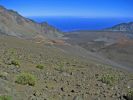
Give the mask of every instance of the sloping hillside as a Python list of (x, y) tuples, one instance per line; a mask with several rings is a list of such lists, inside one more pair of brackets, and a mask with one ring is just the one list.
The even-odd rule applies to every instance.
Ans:
[(109, 28), (105, 29), (107, 31), (121, 31), (132, 32), (133, 34), (133, 22), (128, 22), (130, 23), (122, 23)]
[(128, 94), (128, 88), (126, 87), (131, 87), (132, 78), (132, 74), (126, 71), (118, 69), (113, 68), (110, 66), (98, 63), (92, 60), (88, 60), (78, 55), (77, 56), (69, 52), (59, 48), (56, 46), (48, 44), (39, 44), (32, 41), (21, 39), (15, 37), (7, 36), (0, 36), (0, 98), (5, 95), (5, 98), (13, 98), (9, 100), (90, 100), (100, 99), (105, 100), (116, 100), (122, 98)]
[(133, 67), (132, 68), (133, 62), (133, 40), (122, 40), (118, 41), (118, 42), (108, 46), (104, 47), (101, 49), (99, 49), (99, 53), (100, 52), (108, 58), (112, 60), (125, 66), (130, 66), (132, 69)]
[[(88, 39), (90, 43), (102, 41), (106, 44), (107, 47), (113, 45), (111, 44), (119, 40), (119, 37), (126, 39), (127, 38), (122, 32), (116, 34), (112, 32), (112, 35), (107, 32), (94, 32), (94, 34), (86, 35), (81, 38), (80, 35), (74, 36), (75, 42), (73, 46), (73, 37), (67, 41), (72, 44), (67, 44), (64, 40), (60, 39), (62, 33), (56, 29), (46, 23), (42, 23), (40, 24), (33, 21), (25, 18), (18, 14), (18, 13), (11, 10), (8, 10), (3, 7), (0, 7), (0, 100), (100, 100), (118, 100), (126, 98), (130, 98), (130, 91), (133, 87), (133, 82), (132, 80), (133, 76), (132, 71), (129, 71), (121, 68), (116, 64), (105, 58), (89, 51), (86, 50), (80, 47), (79, 43), (83, 41), (85, 44)], [(47, 42), (44, 41), (47, 40)]]
[(132, 68), (133, 62), (132, 56), (133, 54), (133, 48), (132, 38), (128, 35), (128, 32), (120, 32), (102, 31), (80, 31), (76, 32), (72, 32), (66, 35), (67, 39), (66, 41), (74, 45), (77, 45), (97, 55), (102, 57), (100, 59), (104, 58), (112, 60), (112, 61), (122, 65), (128, 68), (133, 70), (133, 66)]
[(49, 39), (56, 38), (62, 36), (62, 33), (60, 31), (49, 25), (46, 22), (42, 23), (37, 23), (20, 15), (16, 12), (12, 10), (8, 10), (5, 8), (1, 6), (0, 7), (0, 32), (4, 34), (18, 37), (25, 38), (32, 38), (36, 36), (37, 35), (41, 35), (45, 37), (46, 38), (51, 38)]

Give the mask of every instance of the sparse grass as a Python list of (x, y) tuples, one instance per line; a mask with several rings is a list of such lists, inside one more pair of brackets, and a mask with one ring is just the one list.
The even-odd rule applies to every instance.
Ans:
[(64, 72), (65, 70), (65, 65), (63, 61), (61, 63), (60, 61), (57, 65), (56, 70), (61, 71), (59, 72)]
[(36, 82), (36, 79), (34, 75), (27, 73), (23, 73), (19, 74), (16, 78), (16, 83), (24, 85), (28, 85), (27, 84), (31, 86), (34, 86)]
[(40, 64), (35, 67), (39, 69), (44, 69), (44, 66)]
[(0, 100), (13, 100), (11, 96), (10, 96), (2, 95), (4, 96), (0, 96)]
[(129, 89), (128, 93), (127, 94), (127, 99), (129, 100), (133, 100), (133, 89)]
[(19, 68), (20, 64), (19, 61), (15, 60), (12, 60), (11, 63), (11, 65), (18, 66)]
[(102, 76), (100, 80), (102, 82), (109, 85), (115, 85), (113, 84), (117, 81), (117, 77), (115, 75), (109, 74), (106, 74), (102, 75)]
[(16, 50), (14, 48), (10, 48), (8, 51), (8, 53), (12, 54), (12, 55), (16, 54)]
[[(125, 91), (123, 91), (125, 94), (126, 88), (126, 84), (127, 80), (131, 79), (133, 77), (128, 77), (130, 76), (125, 73), (120, 71), (118, 71), (118, 73), (111, 69), (109, 69), (107, 65), (102, 65), (104, 64), (98, 65), (98, 63), (97, 62), (86, 59), (86, 60), (77, 56), (71, 55), (68, 54), (63, 52), (58, 49), (56, 51), (56, 47), (38, 44), (33, 44), (29, 42), (25, 42), (25, 40), (22, 41), (25, 43), (19, 43), (20, 41), (19, 39), (11, 44), (7, 40), (7, 47), (3, 47), (6, 49), (12, 47), (16, 48), (16, 52), (14, 56), (13, 54), (15, 53), (8, 55), (4, 55), (3, 52), (0, 52), (0, 58), (3, 65), (0, 66), (1, 71), (5, 71), (9, 73), (8, 74), (7, 81), (3, 80), (1, 80), (2, 84), (5, 84), (3, 88), (1, 84), (2, 89), (5, 88), (9, 89), (8, 95), (12, 94), (11, 93), (10, 89), (13, 84), (11, 83), (16, 75), (15, 80), (16, 84), (14, 94), (18, 94), (20, 96), (13, 97), (13, 99), (22, 99), (26, 100), (25, 94), (29, 93), (29, 91), (33, 90), (33, 93), (27, 94), (29, 95), (33, 94), (37, 95), (36, 98), (42, 98), (46, 95), (49, 95), (45, 98), (48, 99), (53, 99), (55, 100), (55, 96), (60, 97), (56, 100), (58, 100), (63, 97), (63, 94), (66, 94), (70, 99), (74, 99), (74, 95), (78, 94), (79, 96), (75, 98), (81, 98), (82, 100), (82, 91), (86, 93), (88, 90), (83, 87), (89, 88), (89, 91), (91, 95), (92, 93), (91, 97), (87, 96), (86, 99), (89, 99), (97, 97), (105, 99), (107, 98), (112, 99), (118, 98), (119, 94), (118, 92), (120, 91), (125, 89)], [(107, 83), (113, 83), (112, 78), (110, 80), (110, 76), (113, 76), (113, 80), (115, 80), (114, 76), (112, 75), (115, 75), (120, 78), (121, 77), (125, 78), (121, 81), (120, 79), (121, 84), (118, 84), (118, 89), (114, 87), (112, 89), (110, 85), (103, 86)], [(17, 69), (14, 65), (7, 65), (13, 60), (18, 60), (21, 67), (21, 69)], [(25, 73), (19, 73), (22, 71), (31, 72), (31, 74), (26, 75)], [(38, 79), (40, 78), (41, 80), (36, 81), (36, 78), (32, 72), (34, 72)], [(25, 86), (23, 88), (23, 85), (30, 85), (32, 87), (28, 88)], [(24, 93), (21, 92), (22, 88), (27, 91)], [(44, 68), (42, 71), (42, 65), (41, 66), (38, 64), (44, 64)], [(55, 90), (56, 90), (59, 89), (59, 93), (55, 94)], [(96, 79), (96, 77), (98, 81), (100, 79), (103, 81), (97, 82)], [(95, 83), (93, 87), (90, 87), (89, 84), (91, 85)], [(2, 60), (5, 60), (5, 62), (10, 62), (5, 64)], [(109, 76), (105, 75), (109, 72)], [(62, 94), (61, 88), (63, 88), (63, 92)], [(71, 93), (74, 89), (75, 93)], [(106, 97), (102, 97), (105, 93)], [(94, 74), (97, 74), (95, 78)], [(102, 95), (99, 95), (99, 91)], [(40, 92), (43, 95), (39, 95)], [(0, 43), (2, 42), (0, 38)], [(124, 93), (119, 93), (121, 95)], [(83, 80), (80, 78), (84, 78)], [(99, 89), (97, 92), (97, 88)], [(98, 84), (98, 86), (95, 85)], [(41, 54), (42, 56), (39, 55)], [(51, 67), (46, 67), (49, 66)], [(57, 69), (59, 70), (54, 70)], [(3, 73), (2, 76), (3, 78)], [(44, 78), (42, 77), (45, 76)], [(44, 83), (46, 84), (41, 84)]]
[(0, 77), (3, 77), (4, 76), (2, 71), (1, 73), (0, 71)]
[(4, 72), (0, 72), (0, 78), (5, 79), (6, 81), (8, 73)]

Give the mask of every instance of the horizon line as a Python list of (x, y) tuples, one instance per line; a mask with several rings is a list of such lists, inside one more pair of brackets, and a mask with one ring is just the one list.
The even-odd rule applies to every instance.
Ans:
[(41, 17), (45, 17), (43, 18), (48, 17), (53, 17), (57, 18), (64, 17), (64, 18), (67, 17), (71, 18), (69, 17), (74, 18), (133, 18), (133, 17), (127, 17), (117, 16), (119, 17), (112, 16), (114, 17), (110, 16), (111, 17), (107, 16), (93, 16), (95, 17), (86, 16), (88, 17), (84, 16), (45, 16), (39, 15), (41, 16), (23, 16), (25, 17), (32, 18)]

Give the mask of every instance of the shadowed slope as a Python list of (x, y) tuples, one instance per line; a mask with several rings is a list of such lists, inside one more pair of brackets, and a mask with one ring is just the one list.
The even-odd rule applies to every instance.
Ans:
[(55, 38), (63, 36), (62, 35), (62, 33), (53, 27), (47, 24), (46, 22), (42, 23), (36, 23), (36, 22), (29, 19), (25, 18), (24, 17), (20, 15), (16, 12), (12, 10), (8, 10), (5, 8), (1, 6), (0, 7), (0, 32), (4, 34), (18, 37), (27, 38), (25, 39), (30, 38), (32, 38), (37, 35), (41, 35), (45, 37), (46, 38), (53, 38), (51, 39)]

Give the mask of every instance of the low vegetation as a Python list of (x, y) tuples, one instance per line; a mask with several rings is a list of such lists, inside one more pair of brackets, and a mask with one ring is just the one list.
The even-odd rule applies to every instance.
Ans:
[(3, 80), (7, 80), (7, 77), (8, 73), (4, 72), (0, 72), (0, 78), (5, 79)]
[(35, 67), (39, 69), (44, 69), (44, 66), (40, 64)]
[(36, 82), (36, 79), (34, 75), (27, 73), (23, 73), (19, 74), (16, 78), (16, 83), (24, 85), (28, 85), (27, 84), (31, 86), (34, 86)]
[(133, 100), (133, 89), (130, 89), (127, 94), (127, 97), (125, 97), (129, 100)]
[(12, 60), (11, 63), (11, 65), (17, 66), (21, 66), (20, 65), (19, 61), (15, 60)]
[(65, 66), (63, 62), (59, 62), (61, 63), (57, 64), (57, 67), (55, 69), (61, 72), (64, 72), (65, 71), (65, 67), (63, 66)]
[(102, 75), (102, 76), (100, 80), (102, 82), (109, 85), (112, 85), (116, 82), (117, 78), (115, 75), (109, 74), (106, 74)]
[(4, 96), (0, 96), (0, 100), (13, 100), (11, 96), (10, 96), (2, 95)]
[[(68, 53), (61, 50), (53, 46), (48, 45), (36, 44), (33, 42), (18, 39), (10, 38), (0, 37), (0, 63), (1, 61), (0, 68), (0, 95), (6, 95), (3, 100), (11, 100), (7, 95), (12, 96), (12, 100), (17, 100), (23, 99), (24, 100), (31, 99), (35, 99), (60, 100), (64, 99), (71, 100), (79, 100), (77, 99), (86, 100), (100, 99), (103, 100), (107, 99), (110, 100), (117, 100), (121, 98), (127, 97), (131, 97), (131, 92), (127, 93), (127, 86), (133, 87), (128, 83), (132, 83), (132, 75), (131, 75), (125, 71), (114, 69), (110, 66), (101, 64), (94, 61), (89, 60), (85, 60), (81, 57), (70, 55)], [(15, 55), (10, 53), (5, 52), (10, 48), (16, 48)], [(113, 84), (113, 86), (107, 85), (109, 84)], [(19, 65), (21, 67), (15, 67)], [(2, 44), (6, 43), (6, 45)]]

